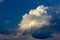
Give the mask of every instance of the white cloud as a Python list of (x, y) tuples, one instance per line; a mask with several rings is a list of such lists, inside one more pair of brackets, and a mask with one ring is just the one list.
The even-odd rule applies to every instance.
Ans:
[(48, 15), (46, 9), (47, 11), (48, 7), (44, 7), (42, 4), (40, 7), (39, 5), (36, 9), (30, 10), (28, 14), (27, 13), (23, 16), (22, 20), (19, 25), (20, 26), (19, 30), (25, 31), (30, 30), (33, 28), (36, 29), (34, 28), (39, 28), (43, 26), (44, 25), (49, 25), (49, 20), (50, 22), (51, 17), (52, 16)]

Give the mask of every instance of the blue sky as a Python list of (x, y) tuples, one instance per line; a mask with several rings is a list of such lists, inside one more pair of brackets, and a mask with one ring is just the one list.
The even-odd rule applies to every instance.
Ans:
[[(53, 7), (55, 8), (54, 11), (58, 10), (60, 6), (60, 0), (3, 0), (3, 2), (0, 2), (0, 31), (3, 31), (7, 29), (12, 29), (12, 30), (15, 30), (18, 29), (19, 26), (18, 25), (22, 19), (22, 17), (25, 13), (28, 13), (32, 9), (36, 8), (37, 6), (39, 6), (39, 5), (44, 5), (44, 6)], [(59, 22), (60, 23), (60, 21), (58, 19), (57, 22)], [(60, 25), (57, 25), (60, 26)], [(58, 27), (57, 30), (58, 30)], [(60, 29), (60, 27), (59, 28)], [(58, 8), (58, 9), (57, 9)], [(60, 10), (59, 10), (60, 11)], [(59, 31), (60, 31), (60, 30)]]
[[(52, 6), (56, 6), (60, 4), (59, 0), (37, 0), (39, 1), (35, 0), (16, 0), (18, 1), (14, 0), (5, 0), (1, 3), (0, 4), (0, 20), (1, 18), (0, 22), (1, 24), (0, 25), (2, 28), (2, 29), (8, 28), (12, 28), (13, 29), (17, 28), (17, 25), (21, 19), (22, 15), (29, 11), (31, 9), (33, 9), (37, 7), (38, 6), (44, 4), (42, 5)], [(3, 23), (9, 20), (10, 22), (9, 24), (5, 24)], [(4, 28), (4, 27), (5, 27), (6, 28)]]

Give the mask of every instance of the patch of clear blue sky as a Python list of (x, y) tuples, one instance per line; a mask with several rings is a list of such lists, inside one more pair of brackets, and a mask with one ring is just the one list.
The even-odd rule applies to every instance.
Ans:
[[(23, 15), (31, 9), (33, 9), (40, 5), (52, 6), (56, 6), (60, 4), (60, 0), (4, 0), (4, 2), (2, 3), (0, 3), (0, 28), (1, 30), (5, 30), (7, 28), (15, 29), (18, 28), (18, 24), (21, 20), (22, 19), (22, 15)], [(6, 20), (7, 22), (7, 20), (11, 21), (9, 23), (5, 23)]]

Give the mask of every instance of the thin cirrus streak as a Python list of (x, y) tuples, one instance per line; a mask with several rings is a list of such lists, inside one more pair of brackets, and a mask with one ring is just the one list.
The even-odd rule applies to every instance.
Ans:
[(42, 4), (40, 7), (39, 5), (36, 9), (30, 10), (28, 14), (23, 15), (22, 21), (20, 22), (19, 26), (20, 26), (19, 30), (22, 30), (22, 32), (31, 30), (32, 28), (36, 29), (34, 28), (39, 28), (43, 26), (44, 25), (49, 25), (49, 22), (51, 18), (51, 15), (48, 15), (47, 12), (48, 7), (44, 7)]

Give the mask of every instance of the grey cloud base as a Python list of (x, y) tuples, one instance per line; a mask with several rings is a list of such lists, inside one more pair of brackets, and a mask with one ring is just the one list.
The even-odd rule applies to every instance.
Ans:
[(54, 36), (50, 35), (52, 34), (50, 30), (48, 29), (50, 28), (44, 27), (38, 29), (34, 31), (33, 30), (31, 34), (33, 38), (42, 39), (46, 39)]

